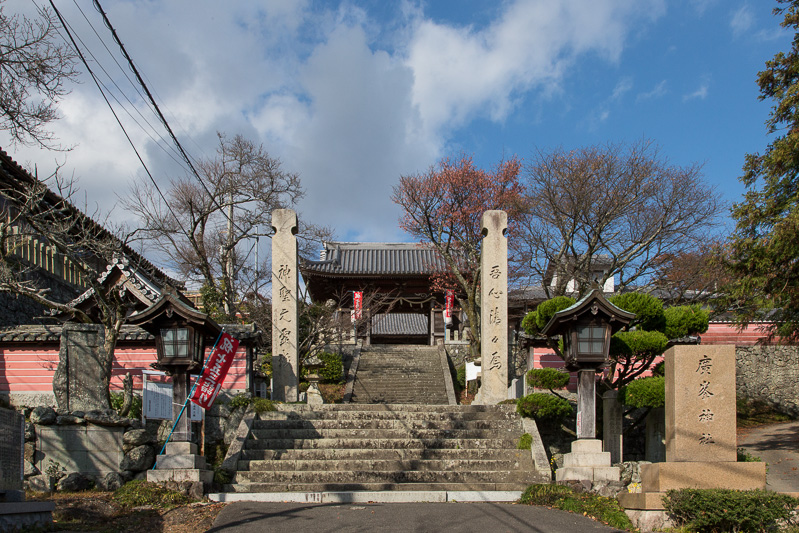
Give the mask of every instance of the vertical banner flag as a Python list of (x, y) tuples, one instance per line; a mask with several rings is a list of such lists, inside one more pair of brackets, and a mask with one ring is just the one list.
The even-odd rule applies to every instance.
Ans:
[(451, 322), (452, 318), (452, 311), (454, 303), (454, 290), (447, 290), (445, 294), (445, 303), (444, 318), (447, 323)]
[(226, 375), (237, 351), (239, 341), (226, 333), (222, 333), (220, 339), (212, 353), (204, 370), (194, 389), (190, 400), (199, 406), (207, 410), (212, 406), (217, 396)]
[(363, 291), (354, 291), (353, 296), (353, 311), (352, 315), (353, 321), (360, 320), (362, 317), (363, 295)]

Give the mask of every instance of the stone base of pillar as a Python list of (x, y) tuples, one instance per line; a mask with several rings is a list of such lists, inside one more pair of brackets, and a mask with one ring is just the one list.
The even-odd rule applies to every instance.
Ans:
[(208, 491), (213, 480), (214, 472), (206, 468), (206, 462), (204, 457), (197, 454), (197, 445), (189, 442), (171, 442), (167, 444), (165, 454), (158, 456), (155, 469), (147, 471), (147, 481), (165, 484), (174, 483), (182, 485), (189, 484), (189, 495), (195, 498), (201, 498), (203, 494)]
[(578, 481), (603, 482), (620, 482), (620, 471), (618, 467), (611, 466), (610, 452), (604, 452), (602, 441), (597, 439), (578, 439), (572, 443), (571, 452), (563, 456), (563, 466), (556, 471), (556, 481)]
[(306, 403), (309, 405), (321, 405), (325, 403), (324, 399), (320, 391), (316, 382), (311, 382), (306, 392)]

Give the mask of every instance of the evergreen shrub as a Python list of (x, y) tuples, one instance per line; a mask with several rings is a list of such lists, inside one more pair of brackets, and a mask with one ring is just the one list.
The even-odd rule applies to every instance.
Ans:
[(657, 408), (665, 406), (665, 381), (664, 377), (658, 376), (651, 376), (635, 380), (620, 389), (620, 401), (626, 405), (637, 408)]
[(562, 389), (568, 385), (570, 378), (570, 374), (553, 368), (541, 368), (528, 371), (527, 376), (527, 384), (532, 387), (536, 388), (551, 389)]
[(559, 422), (572, 414), (573, 410), (569, 402), (561, 398), (545, 393), (532, 393), (517, 400), (517, 412), (524, 417), (533, 418), (537, 421)]
[(678, 525), (683, 525), (692, 531), (703, 532), (729, 531), (738, 532), (760, 532), (775, 528), (778, 522), (787, 520), (799, 503), (799, 499), (783, 494), (761, 490), (742, 491), (727, 489), (681, 489), (668, 491), (663, 499), (664, 508)]
[(663, 331), (666, 325), (666, 320), (662, 302), (658, 299), (648, 294), (636, 292), (630, 292), (617, 295), (610, 298), (610, 302), (614, 305), (626, 311), (635, 313), (636, 317), (631, 325), (639, 329), (650, 331)]
[(324, 367), (319, 370), (319, 373), (322, 383), (341, 383), (343, 380), (343, 363), (341, 355), (337, 353), (322, 352), (318, 354), (319, 359), (324, 363)]
[(692, 335), (706, 332), (709, 325), (709, 314), (698, 304), (670, 307), (665, 310), (666, 325), (665, 332), (666, 336), (670, 339), (676, 339)]

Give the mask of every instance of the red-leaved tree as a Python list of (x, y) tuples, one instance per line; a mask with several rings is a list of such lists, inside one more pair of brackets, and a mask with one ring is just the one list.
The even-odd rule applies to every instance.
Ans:
[(445, 158), (424, 173), (401, 177), (399, 184), (393, 188), (392, 200), (403, 208), (404, 212), (399, 224), (406, 232), (433, 246), (446, 266), (446, 271), (434, 273), (431, 279), (432, 290), (455, 289), (458, 300), (468, 318), (472, 333), (471, 354), (476, 357), (480, 354), (480, 305), (479, 298), (481, 234), (481, 218), (484, 211), (498, 209), (507, 211), (510, 227), (515, 219), (521, 188), (518, 181), (521, 162), (515, 157), (502, 161), (491, 172), (477, 168), (470, 156), (462, 154), (458, 159)]

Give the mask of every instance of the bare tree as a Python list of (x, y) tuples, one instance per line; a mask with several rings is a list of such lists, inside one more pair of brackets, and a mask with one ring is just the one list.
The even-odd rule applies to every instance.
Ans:
[(37, 17), (33, 19), (18, 15), (7, 15), (0, 0), (0, 129), (8, 131), (13, 142), (52, 147), (53, 135), (45, 126), (57, 118), (56, 103), (69, 92), (64, 83), (78, 76), (75, 67), (75, 52), (63, 42), (58, 34), (59, 25), (57, 19), (49, 8), (39, 8)]
[[(217, 298), (223, 314), (230, 320), (240, 311), (241, 298), (256, 293), (259, 286), (268, 282), (271, 271), (255, 261), (254, 239), (271, 235), (271, 213), (273, 209), (290, 207), (304, 195), (298, 174), (284, 171), (279, 160), (269, 156), (263, 147), (238, 135), (231, 139), (220, 133), (216, 157), (198, 163), (199, 179), (189, 176), (173, 180), (165, 195), (168, 206), (152, 185), (134, 184), (130, 194), (121, 200), (124, 206), (139, 217), (140, 225), (136, 237), (153, 247), (170, 266), (190, 281), (203, 285), (205, 294)], [(331, 231), (302, 225), (301, 232), (304, 237), (316, 230), (324, 237)]]
[[(642, 140), (634, 143), (598, 145), (567, 151), (561, 148), (548, 152), (539, 151), (524, 172), (525, 196), (517, 233), (509, 243), (514, 247), (517, 271), (524, 272), (541, 284), (549, 297), (565, 294), (568, 281), (575, 279), (580, 293), (596, 281), (602, 286), (611, 277), (618, 276), (617, 289), (622, 289), (653, 274), (665, 254), (677, 255), (697, 249), (717, 223), (722, 207), (716, 190), (704, 182), (700, 165), (683, 167), (671, 165), (660, 153), (652, 141)], [(601, 279), (593, 279), (593, 264), (601, 254), (605, 271)], [(549, 282), (552, 267), (565, 267), (565, 275), (559, 275), (553, 287)]]
[[(106, 391), (110, 382), (114, 351), (121, 328), (127, 317), (134, 309), (132, 300), (125, 295), (126, 288), (119, 284), (104, 284), (101, 276), (115, 259), (123, 257), (136, 262), (138, 255), (131, 252), (122, 240), (89, 217), (82, 214), (69, 201), (75, 191), (72, 179), (62, 179), (57, 172), (45, 180), (39, 180), (15, 166), (7, 166), (8, 171), (0, 174), (0, 291), (24, 296), (75, 321), (87, 323), (101, 323), (105, 328), (103, 351), (100, 362)], [(28, 258), (23, 250), (41, 250), (46, 247), (53, 249), (55, 257), (67, 268), (74, 269), (82, 282), (90, 289), (91, 300), (96, 304), (88, 311), (53, 297), (49, 283), (34, 272), (43, 265)], [(143, 268), (153, 269), (149, 264)]]

